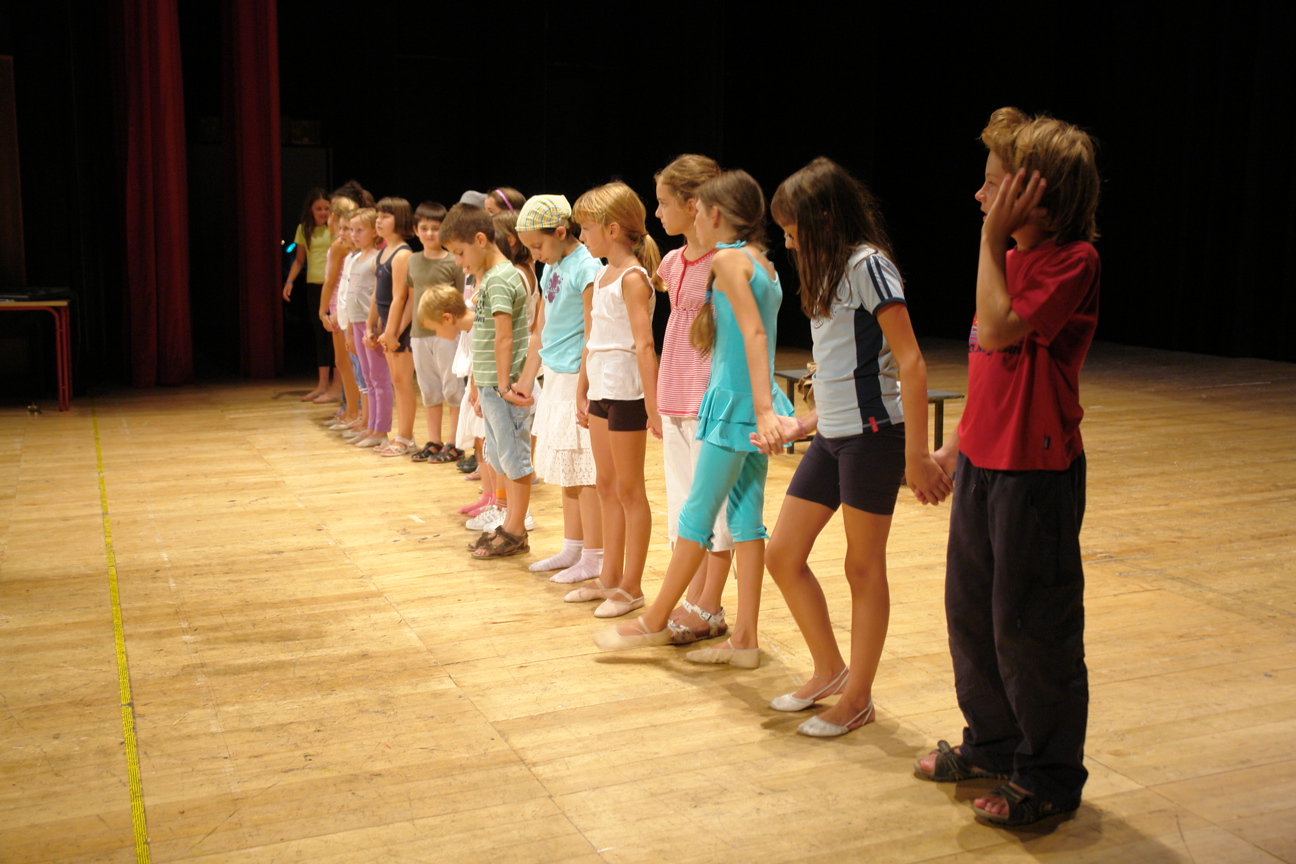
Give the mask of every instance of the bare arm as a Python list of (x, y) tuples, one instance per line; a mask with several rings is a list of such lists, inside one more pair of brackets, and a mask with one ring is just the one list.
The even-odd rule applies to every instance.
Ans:
[(513, 383), (512, 391), (517, 397), (509, 400), (520, 405), (529, 405), (533, 403), (532, 395), (534, 384), (540, 365), (539, 352), (542, 346), (542, 336), (547, 304), (542, 298), (537, 306), (535, 325), (529, 337), (526, 361), (517, 381)]
[(925, 363), (913, 332), (906, 305), (899, 303), (890, 303), (877, 310), (876, 318), (898, 363), (905, 428), (906, 481), (918, 500), (925, 504), (937, 504), (944, 500), (953, 489), (946, 471), (931, 457), (927, 442), (927, 377)]
[(645, 408), (648, 416), (648, 428), (657, 439), (662, 438), (662, 424), (657, 405), (656, 391), (658, 366), (652, 327), (652, 317), (649, 310), (653, 289), (645, 276), (637, 271), (631, 271), (623, 278), (623, 293), (634, 342), (636, 358), (644, 395)]
[(395, 253), (391, 261), (392, 271), (392, 299), (385, 330), (380, 339), (385, 349), (389, 351), (396, 351), (399, 346), (399, 336), (403, 332), (406, 315), (410, 312), (407, 301), (410, 293), (407, 283), (409, 250), (403, 249)]
[(514, 339), (512, 329), (513, 317), (509, 312), (493, 312), (495, 330), (494, 347), (494, 354), (497, 376), (497, 389), (504, 392), (511, 387), (511, 364)]
[(722, 250), (713, 260), (714, 288), (724, 292), (732, 307), (744, 343), (760, 446), (767, 452), (772, 452), (784, 443), (782, 426), (774, 412), (769, 367), (769, 353), (768, 338), (750, 284), (754, 272), (752, 260), (744, 253), (734, 250)]
[(585, 346), (582, 350), (582, 354), (576, 393), (576, 418), (578, 425), (588, 428), (588, 406), (589, 408), (587, 367), (588, 351), (588, 341), (591, 329), (592, 319), (592, 299), (596, 286), (592, 284), (582, 293), (584, 323)]
[(1009, 237), (1029, 222), (1044, 192), (1045, 182), (1036, 171), (1022, 189), (1025, 174), (1023, 170), (1005, 176), (983, 222), (976, 289), (977, 323), (977, 342), (985, 351), (995, 351), (1013, 344), (1032, 332), (1033, 327), (1012, 309), (1006, 276), (1006, 254)]
[(342, 260), (345, 258), (346, 252), (339, 242), (330, 245), (326, 259), (326, 269), (325, 280), (322, 287), (320, 303), (318, 311), (319, 316), (325, 323), (326, 329), (333, 329), (328, 326), (330, 304), (340, 282)]
[(302, 244), (298, 244), (290, 270), (283, 288), (283, 299), (287, 302), (290, 298), (293, 284), (305, 265), (306, 261), (306, 252), (305, 248)]

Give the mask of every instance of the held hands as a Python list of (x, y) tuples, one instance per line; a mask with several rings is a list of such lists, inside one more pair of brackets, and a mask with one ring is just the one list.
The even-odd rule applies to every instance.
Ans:
[(663, 436), (662, 429), (662, 422), (660, 414), (654, 410), (649, 410), (646, 427), (656, 440), (662, 440)]
[(470, 389), (470, 403), (473, 409), (475, 415), (479, 418), (483, 416), (481, 411), (479, 393), (475, 385)]
[(1005, 173), (994, 200), (990, 205), (983, 224), (982, 237), (998, 244), (1006, 244), (1009, 237), (1028, 223), (1041, 220), (1046, 216), (1047, 210), (1038, 206), (1047, 187), (1047, 181), (1035, 170), (1027, 182), (1025, 168), (1013, 173)]
[(379, 337), (378, 341), (387, 353), (395, 353), (399, 350), (400, 344), (399, 339), (395, 336), (385, 332)]
[(787, 443), (797, 441), (804, 433), (801, 422), (795, 417), (775, 416), (779, 424), (781, 433), (781, 442), (770, 450), (763, 446), (758, 423), (758, 431), (750, 434), (750, 442), (768, 455), (776, 455)]
[[(782, 418), (770, 411), (757, 413), (757, 430), (752, 437), (752, 443), (765, 453), (774, 454), (788, 439), (785, 433), (783, 422), (786, 418)], [(792, 424), (795, 428), (795, 418)]]
[(945, 470), (930, 454), (925, 453), (920, 457), (910, 457), (906, 459), (906, 482), (918, 501), (923, 504), (937, 505), (947, 498), (952, 491), (952, 482)]
[(955, 473), (958, 453), (957, 447), (951, 447), (946, 445), (931, 454), (933, 459), (942, 469), (948, 477), (953, 478)]
[(578, 395), (576, 402), (576, 421), (578, 426), (587, 429), (589, 428), (589, 409), (590, 401), (587, 396), (582, 395)]
[(528, 386), (524, 387), (520, 382), (514, 382), (506, 393), (502, 394), (504, 399), (514, 405), (521, 407), (529, 407), (535, 404), (535, 400), (531, 392), (532, 387)]
[(378, 338), (371, 327), (366, 333), (362, 340), (364, 345), (371, 350), (375, 350), (379, 347), (378, 342)]
[(355, 354), (357, 353), (349, 327), (344, 333), (344, 347), (348, 354)]

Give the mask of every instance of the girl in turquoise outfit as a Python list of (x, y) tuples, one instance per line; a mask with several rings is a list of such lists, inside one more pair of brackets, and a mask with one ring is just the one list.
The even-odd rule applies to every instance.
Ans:
[(692, 486), (679, 516), (678, 539), (657, 599), (638, 620), (596, 631), (594, 641), (606, 651), (671, 643), (667, 620), (708, 551), (716, 515), (727, 499), (727, 520), (734, 540), (739, 602), (737, 619), (728, 640), (716, 646), (694, 651), (685, 656), (692, 661), (755, 668), (759, 665), (757, 630), (766, 535), (762, 515), (768, 453), (785, 442), (780, 415), (791, 416), (792, 408), (783, 394), (772, 386), (772, 354), (782, 290), (776, 273), (764, 254), (763, 229), (766, 202), (758, 184), (744, 171), (729, 171), (710, 179), (697, 189), (698, 209), (695, 226), (700, 244), (718, 247), (711, 269), (712, 302), (700, 312), (691, 336), (696, 347), (712, 356), (711, 378), (698, 413), (698, 438), (702, 443)]

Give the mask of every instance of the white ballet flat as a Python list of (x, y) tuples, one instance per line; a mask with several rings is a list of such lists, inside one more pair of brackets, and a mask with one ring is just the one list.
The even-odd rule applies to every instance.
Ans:
[(842, 736), (872, 721), (874, 712), (874, 706), (871, 699), (869, 705), (844, 725), (839, 725), (823, 720), (818, 716), (810, 717), (798, 726), (797, 732), (810, 737), (827, 738)]
[(806, 698), (797, 697), (794, 693), (785, 694), (774, 698), (768, 705), (775, 710), (785, 712), (797, 712), (813, 706), (818, 700), (835, 694), (844, 682), (849, 672), (849, 668), (844, 668), (819, 690)]
[(641, 633), (626, 635), (619, 632), (618, 625), (610, 625), (597, 631), (593, 635), (593, 639), (596, 645), (604, 650), (625, 650), (640, 647), (647, 647), (669, 645), (671, 640), (669, 627), (657, 632), (647, 631), (641, 617), (634, 621)]
[[(604, 618), (620, 617), (643, 607), (646, 599), (642, 596), (633, 599), (625, 589), (616, 588), (609, 593), (604, 601), (594, 612), (595, 617)], [(618, 595), (626, 599), (617, 599)]]
[(760, 653), (759, 648), (744, 649), (736, 649), (732, 647), (722, 647), (717, 646), (697, 649), (686, 654), (685, 659), (690, 662), (702, 664), (727, 664), (738, 668), (751, 669), (759, 668), (760, 661)]

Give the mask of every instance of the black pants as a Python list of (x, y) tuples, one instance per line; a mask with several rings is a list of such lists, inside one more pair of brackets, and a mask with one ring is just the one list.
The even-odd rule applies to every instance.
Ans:
[(316, 362), (316, 367), (332, 367), (334, 363), (334, 351), (332, 335), (324, 326), (319, 316), (319, 307), (322, 295), (322, 284), (306, 282), (308, 307), (306, 311), (314, 339)]
[(1012, 781), (1043, 800), (1062, 806), (1077, 806), (1088, 773), (1082, 763), (1088, 706), (1088, 686), (1083, 644), (1083, 573), (1078, 538), (1085, 506), (1085, 458), (1082, 453), (1065, 472), (981, 470), (959, 454), (947, 552), (946, 609), (958, 702), (967, 722), (961, 752), (969, 762), (986, 770), (1011, 773)]

